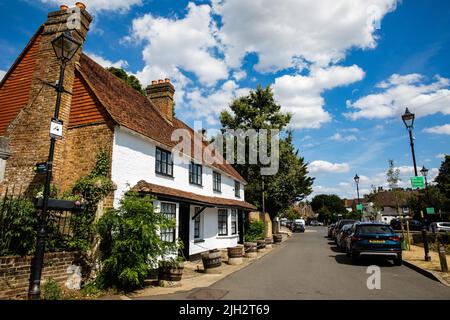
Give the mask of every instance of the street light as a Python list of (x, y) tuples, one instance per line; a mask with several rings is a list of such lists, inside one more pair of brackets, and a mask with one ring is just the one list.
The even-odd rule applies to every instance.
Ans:
[[(359, 188), (359, 184), (360, 178), (357, 173), (354, 178), (355, 183), (356, 181), (357, 193), (357, 212), (358, 210), (358, 206), (360, 203)], [(360, 220), (361, 222), (362, 220), (362, 213), (361, 211)]]
[(43, 201), (43, 205), (39, 221), (39, 225), (37, 237), (36, 249), (32, 271), (30, 282), (28, 297), (32, 300), (39, 300), (41, 291), (40, 286), (43, 264), (45, 249), (46, 230), (48, 203), (50, 190), (54, 152), (56, 139), (62, 139), (62, 121), (58, 120), (61, 100), (61, 96), (64, 91), (64, 76), (66, 64), (70, 61), (81, 46), (81, 44), (74, 39), (69, 31), (66, 31), (52, 41), (52, 45), (57, 58), (60, 62), (60, 68), (59, 81), (54, 87), (57, 93), (57, 96), (54, 115), (51, 122), (50, 133), (50, 146), (48, 160), (46, 164), (46, 178), (44, 188)]
[[(410, 144), (413, 161), (414, 169), (414, 173), (417, 178), (418, 174), (415, 156), (414, 145), (414, 140), (412, 132), (415, 118), (414, 114), (410, 112), (408, 108), (406, 108), (405, 112), (402, 116), (402, 120), (404, 123), (409, 133)], [(424, 247), (425, 255), (424, 260), (430, 262), (431, 258), (429, 255), (429, 250), (427, 237), (426, 224), (427, 219), (426, 218), (426, 212), (424, 213), (423, 222), (422, 235)], [(429, 171), (427, 169), (426, 173)]]
[(427, 178), (428, 172), (429, 171), (424, 165), (420, 171), (423, 176), (425, 180), (425, 186), (427, 198), (428, 204), (430, 204), (430, 198), (429, 194)]

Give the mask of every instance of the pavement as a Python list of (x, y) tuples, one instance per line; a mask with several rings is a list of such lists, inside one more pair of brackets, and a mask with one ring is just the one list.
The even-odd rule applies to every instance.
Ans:
[[(326, 236), (326, 227), (307, 227), (306, 233), (294, 233), (283, 245), (243, 268), (210, 285), (174, 293), (149, 296), (142, 295), (129, 297), (133, 299), (186, 300), (217, 300), (221, 299), (246, 300), (250, 299), (255, 300), (263, 299), (274, 300), (325, 299), (354, 299), (358, 300), (395, 299), (439, 299), (450, 300), (450, 288), (415, 271), (405, 266), (394, 266), (391, 261), (379, 260), (362, 260), (360, 265), (352, 265), (350, 259), (343, 253), (339, 252)], [(373, 265), (380, 266), (380, 289), (369, 290), (367, 285), (368, 279), (371, 275), (367, 273), (368, 267)]]

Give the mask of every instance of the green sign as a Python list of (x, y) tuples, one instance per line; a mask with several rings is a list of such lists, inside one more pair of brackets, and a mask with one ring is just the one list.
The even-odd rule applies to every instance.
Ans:
[(426, 208), (427, 214), (435, 214), (435, 212), (434, 208)]
[(410, 177), (411, 183), (411, 185), (413, 189), (424, 188), (425, 184), (424, 183), (424, 178), (420, 176)]
[(363, 211), (363, 205), (361, 204), (357, 204), (356, 209), (357, 207), (357, 211)]

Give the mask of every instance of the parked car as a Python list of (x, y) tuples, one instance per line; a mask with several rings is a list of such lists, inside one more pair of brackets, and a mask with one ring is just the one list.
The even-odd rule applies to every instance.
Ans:
[(347, 255), (351, 257), (352, 263), (356, 264), (361, 256), (377, 256), (394, 260), (394, 265), (402, 265), (402, 251), (400, 238), (390, 226), (384, 223), (364, 222), (357, 222), (352, 227), (348, 237), (346, 239), (346, 247)]
[(390, 225), (394, 230), (401, 230), (401, 224), (403, 221), (403, 228), (406, 229), (406, 223), (408, 220), (409, 226), (409, 230), (412, 231), (421, 231), (423, 228), (423, 223), (420, 221), (412, 219), (407, 219), (403, 218), (405, 219), (395, 219), (391, 220)]
[(439, 232), (450, 232), (450, 222), (432, 222), (430, 225), (429, 230), (434, 233)]
[(324, 223), (323, 222), (319, 222), (318, 220), (317, 225), (320, 226), (324, 226)]
[(333, 236), (333, 231), (336, 225), (336, 223), (333, 223), (329, 225), (328, 228), (328, 238), (332, 238)]
[(294, 222), (292, 229), (292, 232), (305, 232), (305, 225), (299, 222)]
[(289, 229), (291, 230), (292, 229), (293, 221), (286, 221), (286, 225), (285, 226)]
[(338, 245), (336, 237), (339, 232), (344, 225), (352, 224), (356, 222), (356, 220), (350, 219), (341, 219), (343, 220), (339, 220), (337, 223), (333, 233), (334, 233), (334, 237), (333, 237), (337, 246), (337, 243)]
[(345, 252), (346, 250), (346, 239), (349, 235), (353, 224), (347, 224), (343, 226), (339, 232), (336, 237), (337, 243), (338, 248), (343, 251)]
[(319, 224), (319, 222), (315, 220), (314, 220), (310, 222), (310, 225), (313, 226), (318, 226)]

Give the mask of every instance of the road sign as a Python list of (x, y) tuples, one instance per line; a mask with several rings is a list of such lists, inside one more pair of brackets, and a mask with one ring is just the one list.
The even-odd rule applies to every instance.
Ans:
[(427, 212), (427, 214), (435, 214), (435, 212), (434, 208), (426, 208)]
[(42, 174), (47, 172), (47, 162), (43, 162), (45, 163), (37, 163), (34, 168), (34, 171), (38, 174)]
[(424, 178), (420, 176), (410, 177), (412, 189), (417, 189), (424, 188), (425, 183), (424, 182)]
[(363, 211), (363, 205), (361, 204), (357, 204), (356, 209), (357, 207), (357, 211)]
[(51, 120), (50, 133), (50, 137), (60, 140), (62, 139), (63, 133), (63, 121), (53, 118)]

